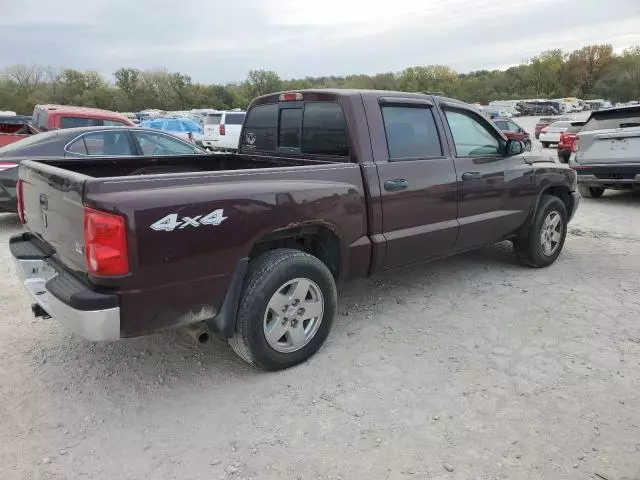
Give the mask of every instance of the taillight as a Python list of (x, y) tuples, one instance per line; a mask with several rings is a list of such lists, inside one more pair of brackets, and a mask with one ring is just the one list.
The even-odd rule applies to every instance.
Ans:
[(25, 225), (26, 221), (26, 217), (24, 207), (24, 203), (23, 186), (24, 182), (22, 179), (18, 179), (16, 186), (17, 206), (17, 211), (20, 223)]
[(102, 276), (108, 276), (123, 275), (129, 272), (126, 227), (124, 217), (117, 215), (84, 207), (84, 248), (86, 263), (90, 274)]
[(219, 135), (222, 136), (226, 135), (226, 131), (225, 126), (224, 124), (220, 124), (219, 127)]
[(548, 131), (548, 129), (547, 128), (543, 128), (541, 131), (541, 133), (547, 133)]
[(303, 100), (303, 94), (299, 92), (294, 92), (296, 93), (284, 93), (279, 95), (279, 101), (299, 101)]

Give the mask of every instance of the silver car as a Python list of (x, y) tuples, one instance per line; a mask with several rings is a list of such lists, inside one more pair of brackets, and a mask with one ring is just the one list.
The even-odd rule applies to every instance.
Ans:
[(608, 109), (593, 112), (577, 137), (576, 153), (569, 160), (570, 166), (577, 171), (580, 193), (585, 197), (599, 198), (606, 189), (629, 190), (635, 190), (640, 189), (640, 106), (635, 106)]

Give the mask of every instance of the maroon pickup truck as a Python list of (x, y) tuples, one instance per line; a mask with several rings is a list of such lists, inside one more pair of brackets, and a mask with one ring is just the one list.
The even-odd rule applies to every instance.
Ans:
[(241, 357), (259, 368), (274, 370), (296, 365), (315, 353), (327, 337), (336, 311), (338, 281), (371, 275), (380, 271), (447, 256), (504, 240), (512, 240), (517, 257), (528, 266), (545, 267), (554, 262), (563, 248), (568, 223), (579, 205), (575, 174), (568, 166), (525, 154), (519, 140), (507, 140), (499, 130), (467, 104), (452, 99), (415, 93), (345, 90), (308, 90), (269, 95), (252, 101), (243, 127), (238, 154), (201, 156), (22, 161), (19, 176), (19, 214), (26, 231), (11, 238), (10, 247), (23, 283), (33, 298), (35, 316), (51, 316), (85, 338), (96, 341), (144, 335), (164, 329), (189, 326), (204, 341), (210, 331), (226, 339)]

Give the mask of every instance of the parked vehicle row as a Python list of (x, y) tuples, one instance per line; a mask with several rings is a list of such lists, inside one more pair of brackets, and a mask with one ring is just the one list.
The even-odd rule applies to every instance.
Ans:
[(328, 336), (336, 312), (337, 282), (418, 262), (437, 259), (502, 240), (512, 240), (517, 257), (528, 266), (545, 267), (556, 261), (564, 245), (568, 224), (579, 204), (575, 171), (550, 159), (522, 155), (523, 142), (507, 138), (494, 124), (465, 103), (442, 97), (415, 93), (344, 90), (306, 90), (263, 96), (252, 101), (241, 131), (239, 154), (128, 158), (124, 157), (25, 160), (21, 163), (18, 186), (18, 212), (26, 231), (11, 238), (10, 248), (25, 287), (33, 298), (35, 316), (52, 316), (78, 334), (93, 340), (115, 340), (183, 326), (212, 331), (228, 341), (236, 353), (251, 364), (271, 371), (301, 363), (316, 352)]

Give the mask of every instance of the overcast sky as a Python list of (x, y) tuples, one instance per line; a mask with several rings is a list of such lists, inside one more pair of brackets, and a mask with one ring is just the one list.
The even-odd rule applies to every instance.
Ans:
[(444, 63), (461, 72), (485, 68), (502, 68), (523, 61), (546, 49), (557, 48), (568, 50), (595, 43), (612, 43), (617, 51), (640, 44), (640, 0), (319, 0), (190, 0), (182, 2), (174, 0), (35, 0), (26, 3), (13, 0), (3, 0), (0, 10), (0, 67), (17, 63), (35, 63), (48, 66), (96, 70), (109, 77), (118, 67), (164, 68), (190, 75), (196, 81), (220, 83), (243, 80), (250, 69), (269, 69), (277, 71), (282, 78), (399, 71), (409, 66)]

